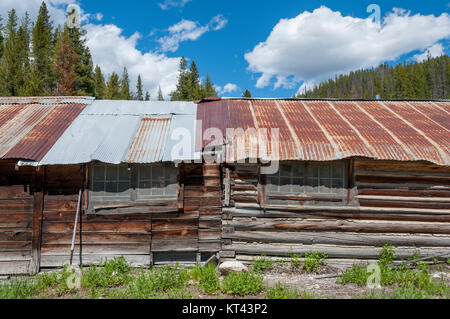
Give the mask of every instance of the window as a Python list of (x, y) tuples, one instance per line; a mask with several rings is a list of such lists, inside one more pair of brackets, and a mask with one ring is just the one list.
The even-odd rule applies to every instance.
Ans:
[(126, 201), (130, 199), (131, 189), (131, 170), (129, 170), (127, 165), (93, 165), (91, 171), (91, 188), (90, 197), (92, 202), (109, 202)]
[(101, 204), (107, 204), (126, 203), (138, 201), (148, 201), (166, 199), (177, 199), (178, 189), (178, 169), (173, 165), (166, 164), (148, 165), (135, 165), (131, 166), (125, 165), (111, 165), (97, 164), (91, 166), (90, 173), (90, 207)]
[[(287, 204), (297, 205), (301, 202), (296, 197), (308, 198), (313, 197), (312, 201), (326, 201), (327, 198), (336, 198), (345, 197), (347, 193), (346, 161), (330, 162), (320, 163), (302, 162), (282, 163), (279, 170), (276, 174), (267, 176), (266, 179), (266, 185), (267, 203), (272, 205)], [(290, 199), (282, 199), (287, 196)]]
[(140, 165), (138, 171), (138, 179), (139, 183), (137, 195), (137, 200), (142, 200), (166, 197), (176, 197), (178, 189), (177, 178), (178, 170), (173, 166), (155, 165), (149, 166)]

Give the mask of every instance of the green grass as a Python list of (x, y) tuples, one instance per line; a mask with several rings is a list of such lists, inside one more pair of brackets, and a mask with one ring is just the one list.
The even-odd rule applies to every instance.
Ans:
[[(370, 292), (362, 298), (381, 299), (421, 299), (444, 298), (449, 298), (450, 294), (450, 288), (448, 284), (442, 281), (436, 281), (431, 278), (431, 273), (428, 266), (423, 263), (419, 263), (413, 268), (403, 265), (395, 268), (392, 264), (395, 257), (394, 246), (386, 244), (381, 251), (378, 264), (380, 271), (380, 285), (386, 287), (393, 287), (393, 292)], [(339, 283), (344, 284), (353, 283), (362, 286), (366, 285), (369, 277), (373, 274), (368, 272), (367, 265), (353, 265), (352, 268), (344, 272)], [(416, 259), (421, 255), (417, 253), (410, 259)]]
[(202, 291), (206, 293), (215, 294), (220, 291), (220, 285), (215, 266), (211, 264), (206, 267), (203, 267), (199, 265), (195, 266), (191, 271), (191, 275), (194, 281), (198, 282), (199, 286), (202, 290)]
[(274, 265), (274, 261), (271, 260), (267, 258), (264, 255), (260, 257), (255, 259), (253, 262), (253, 266), (252, 270), (259, 273), (263, 272), (269, 269)]
[(263, 276), (254, 272), (245, 273), (245, 272), (240, 273), (234, 272), (226, 276), (222, 284), (222, 292), (230, 295), (239, 296), (257, 295), (263, 291)]
[(305, 254), (305, 259), (302, 265), (303, 270), (307, 271), (308, 272), (312, 272), (317, 273), (319, 269), (319, 266), (323, 266), (327, 265), (326, 259), (328, 258), (328, 254), (325, 252), (323, 253), (311, 251)]

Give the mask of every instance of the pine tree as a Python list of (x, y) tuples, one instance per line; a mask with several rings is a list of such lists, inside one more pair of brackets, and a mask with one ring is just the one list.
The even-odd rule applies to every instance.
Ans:
[(75, 74), (74, 67), (76, 63), (77, 59), (77, 55), (73, 47), (73, 43), (71, 39), (67, 28), (65, 31), (60, 34), (55, 49), (56, 54), (55, 59), (55, 68), (57, 76), (56, 89), (55, 94), (63, 96), (70, 96), (76, 94), (75, 83)]
[(159, 101), (163, 101), (165, 100), (164, 97), (163, 93), (160, 86), (159, 85), (158, 92), (158, 96), (157, 100)]
[(196, 63), (192, 61), (189, 72), (188, 76), (189, 80), (188, 86), (189, 88), (189, 94), (187, 100), (198, 100), (203, 98), (204, 93), (202, 92), (202, 88), (200, 80), (199, 72)]
[(94, 72), (95, 93), (95, 97), (98, 99), (103, 99), (105, 94), (106, 85), (105, 83), (105, 79), (102, 73), (100, 66), (97, 65)]
[[(54, 90), (55, 82), (55, 78), (54, 69), (52, 64), (53, 52), (52, 24), (46, 4), (42, 2), (37, 19), (33, 29), (32, 48), (34, 61), (32, 66), (34, 74), (38, 74), (40, 79), (36, 84), (36, 95), (49, 95)], [(35, 76), (31, 77), (35, 79)]]
[(249, 90), (247, 89), (246, 89), (243, 94), (243, 98), (252, 98), (252, 96)]
[(123, 97), (121, 97), (121, 92), (119, 76), (115, 73), (113, 72), (109, 78), (108, 82), (107, 83), (105, 94), (105, 99), (115, 100), (119, 100)]
[(73, 48), (77, 58), (74, 66), (75, 84), (75, 93), (80, 96), (95, 96), (94, 71), (92, 57), (90, 51), (86, 44), (86, 30), (80, 28), (76, 28), (68, 29), (66, 25), (64, 30), (68, 30), (72, 43)]
[(177, 85), (176, 89), (171, 95), (171, 100), (174, 101), (189, 101), (191, 96), (190, 91), (190, 84), (189, 86), (190, 78), (190, 73), (188, 69), (187, 68), (187, 61), (183, 55), (180, 61), (179, 72), (179, 76)]
[(150, 101), (150, 93), (147, 91), (145, 95), (145, 101)]
[(208, 72), (206, 75), (206, 78), (203, 86), (204, 88), (204, 96), (202, 96), (202, 98), (207, 97), (214, 97), (218, 96), (218, 95), (214, 87), (209, 74)]
[(124, 67), (121, 79), (120, 80), (120, 98), (124, 100), (131, 100), (130, 83), (128, 72), (126, 67)]
[(143, 86), (142, 81), (140, 73), (138, 76), (136, 90), (136, 100), (143, 101), (144, 99), (143, 90)]
[(8, 18), (7, 23), (4, 28), (5, 37), (4, 44), (4, 51), (0, 63), (0, 91), (3, 95), (10, 96), (18, 96), (24, 82), (23, 69), (23, 50), (25, 49), (23, 29), (23, 22), (22, 25), (22, 31), (19, 32), (18, 27), (18, 20), (15, 9), (12, 9), (8, 14)]
[(0, 62), (3, 55), (3, 53), (4, 47), (3, 49), (4, 44), (3, 29), (2, 21), (2, 17), (0, 15)]

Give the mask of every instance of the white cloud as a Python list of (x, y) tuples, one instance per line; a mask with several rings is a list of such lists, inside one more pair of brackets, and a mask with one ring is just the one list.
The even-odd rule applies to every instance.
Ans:
[(428, 48), (421, 54), (414, 55), (413, 58), (418, 62), (422, 62), (428, 59), (429, 56), (434, 57), (438, 57), (444, 55), (444, 49), (442, 45), (443, 44), (438, 43)]
[[(376, 23), (371, 18), (364, 19), (344, 16), (339, 12), (335, 12), (323, 6), (311, 12), (304, 12), (292, 19), (283, 19), (275, 26), (267, 40), (255, 46), (253, 50), (245, 55), (250, 71), (261, 74), (255, 86), (262, 88), (273, 84), (275, 88), (282, 86), (288, 88), (301, 82), (319, 81), (333, 76), (338, 73), (345, 73), (355, 69), (364, 68), (375, 66), (385, 61), (392, 61), (407, 53), (418, 50), (423, 50), (450, 36), (450, 18), (447, 12), (438, 17), (431, 15), (413, 15), (401, 9), (395, 9), (387, 15), (381, 23)], [(275, 78), (276, 82), (271, 81)]]
[[(106, 25), (88, 24), (84, 27), (87, 31), (87, 44), (90, 48), (94, 63), (100, 65), (106, 77), (113, 72), (121, 74), (125, 65), (128, 69), (133, 90), (137, 80), (138, 74), (141, 74), (144, 89), (149, 91), (154, 99), (157, 95), (158, 86), (160, 85), (165, 97), (176, 88), (178, 74), (179, 58), (170, 58), (163, 54), (159, 54), (152, 52), (142, 52), (136, 48), (137, 42), (141, 37), (138, 32), (128, 38), (121, 34), (123, 30), (114, 25)], [(27, 10), (34, 20), (37, 16), (42, 0), (0, 0), (0, 14), (4, 19), (10, 9), (15, 8), (20, 18)], [(46, 0), (50, 15), (55, 25), (64, 24), (66, 19), (66, 12), (69, 4), (74, 4), (79, 5), (80, 1), (68, 0)], [(103, 19), (103, 14), (99, 13), (93, 14), (84, 12), (81, 9), (82, 20), (85, 24), (89, 22), (97, 22)]]
[(164, 0), (163, 2), (159, 3), (158, 4), (162, 10), (167, 10), (176, 7), (183, 7), (192, 0)]
[(231, 83), (229, 83), (224, 86), (225, 87), (218, 86), (214, 86), (215, 90), (221, 95), (234, 92), (239, 91), (239, 87), (235, 84)]
[(166, 52), (173, 52), (177, 51), (181, 42), (188, 41), (194, 41), (198, 39), (207, 32), (211, 31), (217, 31), (225, 27), (228, 22), (228, 20), (221, 15), (216, 15), (218, 16), (213, 17), (210, 22), (206, 25), (200, 25), (199, 22), (188, 20), (183, 19), (179, 22), (168, 29), (168, 35), (161, 38), (157, 39), (157, 41), (161, 46), (161, 51)]
[[(2, 16), (4, 20), (6, 20), (7, 14), (11, 9), (15, 9), (19, 17), (22, 17), (26, 10), (30, 15), (33, 20), (37, 17), (42, 0), (0, 0), (0, 16)], [(69, 4), (79, 4), (79, 1), (75, 0), (45, 0), (48, 9), (51, 16), (54, 21), (55, 25), (64, 24), (66, 19), (66, 11)]]
[(91, 51), (94, 63), (100, 65), (104, 74), (110, 74), (114, 72), (121, 75), (125, 65), (128, 69), (133, 89), (140, 73), (144, 85), (144, 89), (149, 91), (154, 99), (157, 95), (159, 85), (166, 96), (175, 89), (178, 77), (179, 58), (170, 58), (163, 54), (159, 54), (151, 52), (142, 52), (136, 48), (137, 42), (141, 36), (138, 32), (128, 38), (121, 34), (123, 30), (114, 25), (98, 25), (90, 24), (86, 26), (87, 32), (87, 44)]

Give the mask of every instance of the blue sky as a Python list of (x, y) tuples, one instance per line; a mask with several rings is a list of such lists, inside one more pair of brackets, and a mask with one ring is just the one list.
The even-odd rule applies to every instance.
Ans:
[[(126, 1), (104, 0), (48, 0), (52, 15), (57, 22), (63, 22), (67, 4), (75, 3), (80, 6), (88, 33), (89, 43), (92, 47), (94, 62), (100, 64), (106, 73), (121, 70), (125, 64), (129, 69), (132, 79), (136, 79), (138, 73), (144, 73), (144, 84), (153, 94), (160, 84), (167, 95), (176, 81), (176, 66), (181, 55), (197, 62), (202, 77), (208, 71), (223, 96), (240, 96), (246, 88), (256, 97), (289, 97), (296, 93), (303, 84), (311, 85), (336, 73), (347, 72), (353, 69), (375, 65), (382, 62), (397, 63), (401, 61), (420, 59), (419, 55), (429, 48), (433, 56), (448, 52), (448, 41), (450, 33), (449, 1), (353, 1), (231, 0), (223, 1), (201, 0), (130, 0)], [(366, 8), (374, 2), (381, 10), (381, 24), (377, 26), (370, 18)], [(40, 0), (21, 0), (18, 11), (36, 11)], [(18, 1), (2, 0), (0, 4), (0, 15), (4, 16), (9, 8), (19, 6)], [(393, 11), (395, 7), (404, 9), (408, 12)]]

